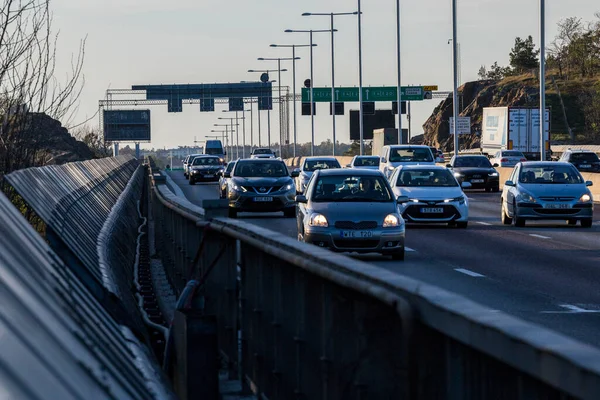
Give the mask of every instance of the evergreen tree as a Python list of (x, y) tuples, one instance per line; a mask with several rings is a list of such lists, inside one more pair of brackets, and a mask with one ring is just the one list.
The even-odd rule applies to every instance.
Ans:
[(509, 55), (510, 65), (514, 74), (520, 74), (539, 67), (539, 62), (538, 57), (540, 50), (535, 50), (535, 46), (531, 34), (527, 39), (523, 40), (518, 36), (515, 40), (515, 44)]

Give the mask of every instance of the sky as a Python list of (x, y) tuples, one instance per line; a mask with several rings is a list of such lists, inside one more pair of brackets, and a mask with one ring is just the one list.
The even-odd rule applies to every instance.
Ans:
[[(54, 30), (59, 33), (57, 70), (59, 77), (69, 72), (72, 54), (76, 52), (81, 39), (86, 38), (84, 73), (86, 82), (72, 126), (90, 119), (90, 126), (98, 126), (98, 101), (104, 97), (107, 89), (127, 89), (136, 84), (222, 83), (258, 80), (259, 74), (248, 73), (247, 69), (277, 69), (277, 62), (257, 61), (258, 57), (291, 57), (291, 48), (271, 48), (270, 44), (308, 44), (308, 34), (283, 32), (287, 29), (329, 29), (329, 18), (321, 16), (303, 17), (302, 12), (352, 12), (357, 10), (357, 2), (346, 0), (266, 0), (252, 1), (230, 0), (102, 0), (53, 0)], [(461, 82), (476, 80), (480, 65), (508, 65), (508, 55), (516, 37), (532, 36), (539, 46), (539, 0), (458, 0), (458, 40), (461, 50)], [(401, 57), (402, 85), (438, 85), (440, 91), (452, 91), (452, 45), (447, 42), (452, 36), (451, 0), (401, 0)], [(396, 2), (392, 0), (362, 0), (363, 86), (396, 86)], [(151, 106), (152, 142), (141, 147), (168, 148), (194, 145), (194, 140), (204, 140), (222, 116), (227, 104), (220, 104), (214, 113), (199, 113), (199, 106), (184, 106), (183, 113), (168, 113), (166, 106)], [(358, 86), (358, 25), (356, 16), (335, 17), (335, 86)], [(600, 9), (598, 0), (547, 0), (546, 5), (546, 42), (550, 42), (556, 34), (556, 25), (559, 20), (571, 16), (581, 17), (585, 21), (591, 21)], [(314, 87), (331, 86), (331, 39), (328, 33), (315, 34), (314, 65)], [(421, 134), (423, 124), (440, 100), (412, 102), (412, 136)], [(315, 118), (317, 143), (332, 138), (332, 118), (327, 105), (322, 103)], [(310, 74), (309, 49), (297, 49), (297, 92)], [(346, 104), (346, 115), (337, 117), (337, 140), (349, 143), (349, 109), (358, 109), (358, 103)], [(301, 116), (298, 102), (297, 133), (299, 143), (311, 141), (310, 116)], [(274, 143), (279, 136), (276, 104), (271, 116), (271, 136)], [(291, 64), (283, 62), (282, 85), (292, 86)], [(266, 142), (266, 111), (262, 117), (262, 143)], [(392, 103), (377, 103), (377, 109), (389, 109)], [(254, 120), (255, 143), (258, 130), (256, 113)], [(250, 126), (248, 118), (246, 137), (249, 145)], [(291, 116), (289, 135), (293, 135), (293, 120)], [(408, 124), (405, 116), (403, 127)]]

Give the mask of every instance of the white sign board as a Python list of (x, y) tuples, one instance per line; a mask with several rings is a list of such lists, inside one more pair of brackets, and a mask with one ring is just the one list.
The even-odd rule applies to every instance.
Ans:
[[(457, 134), (470, 134), (471, 132), (471, 122), (470, 117), (458, 117), (457, 130)], [(450, 116), (449, 126), (450, 124), (450, 135), (454, 134), (454, 118)]]

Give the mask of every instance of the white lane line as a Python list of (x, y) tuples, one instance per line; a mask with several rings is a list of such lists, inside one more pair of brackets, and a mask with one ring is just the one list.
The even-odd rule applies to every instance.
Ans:
[(491, 223), (476, 221), (476, 223), (482, 225), (489, 226), (493, 225)]
[(551, 237), (535, 234), (531, 234), (528, 236), (530, 236), (542, 239), (551, 239)]
[(480, 274), (466, 269), (460, 268), (456, 268), (455, 271), (468, 275), (472, 277), (485, 277), (485, 275)]
[(413, 249), (408, 247), (405, 247), (405, 252), (415, 252), (417, 251)]
[(600, 310), (590, 310), (579, 307), (574, 305), (566, 304), (562, 304), (558, 306), (567, 309), (567, 311), (541, 311), (541, 313), (554, 314), (570, 314), (591, 313), (600, 313)]

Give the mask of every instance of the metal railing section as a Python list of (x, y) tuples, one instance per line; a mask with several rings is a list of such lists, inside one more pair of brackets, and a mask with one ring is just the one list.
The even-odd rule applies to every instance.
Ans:
[[(241, 221), (223, 218), (204, 221), (163, 194), (169, 189), (161, 182), (153, 182), (151, 197), (158, 249), (174, 285), (180, 292), (195, 270), (201, 278), (206, 313), (217, 316), (219, 348), (227, 360), (231, 376), (241, 377), (254, 392), (270, 399), (435, 399), (442, 398), (463, 399), (600, 398), (600, 351), (540, 327), (500, 313), (496, 313), (457, 295), (386, 270), (294, 240)], [(238, 243), (241, 249), (238, 260), (235, 249)]]
[(49, 247), (5, 197), (0, 193), (0, 332), (0, 384), (4, 397), (19, 399), (173, 399), (174, 396), (156, 363), (149, 362), (154, 358), (127, 327), (118, 325), (94, 298), (85, 286)]

